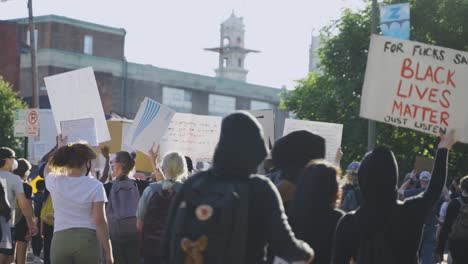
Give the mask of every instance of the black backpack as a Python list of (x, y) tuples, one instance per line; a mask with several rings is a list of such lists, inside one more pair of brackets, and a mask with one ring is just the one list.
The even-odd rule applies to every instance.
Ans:
[(246, 254), (248, 226), (249, 184), (247, 179), (222, 178), (210, 170), (197, 175), (189, 182), (185, 184), (191, 184), (183, 188), (181, 201), (176, 211), (173, 227), (171, 231), (170, 250), (170, 263), (182, 263), (233, 264), (244, 263)]

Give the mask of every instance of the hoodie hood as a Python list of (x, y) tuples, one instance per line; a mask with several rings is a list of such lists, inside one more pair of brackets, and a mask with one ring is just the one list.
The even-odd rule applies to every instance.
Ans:
[(276, 167), (285, 173), (285, 178), (293, 182), (295, 182), (304, 168), (311, 160), (320, 159), (324, 159), (325, 155), (325, 139), (320, 136), (304, 130), (293, 132), (283, 137), (276, 142), (272, 151), (272, 155), (273, 161)]
[(214, 154), (213, 161), (213, 169), (216, 174), (230, 176), (240, 176), (247, 177), (257, 171), (257, 168), (267, 155), (267, 149), (265, 143), (261, 126), (255, 118), (250, 113), (244, 112), (236, 112), (224, 118), (221, 125), (221, 135)]
[(357, 213), (360, 224), (366, 234), (371, 234), (377, 232), (384, 225), (390, 221), (393, 210), (397, 204), (397, 196), (398, 166), (394, 154), (390, 149), (383, 147), (377, 147), (372, 152), (368, 153), (362, 162), (358, 172), (358, 176), (359, 184), (363, 198), (363, 202)]
[(393, 152), (387, 148), (383, 147), (378, 147), (371, 152), (368, 153), (362, 162), (358, 172), (359, 185), (363, 196), (364, 202), (369, 203), (383, 203), (396, 202), (396, 194), (398, 178), (398, 166)]

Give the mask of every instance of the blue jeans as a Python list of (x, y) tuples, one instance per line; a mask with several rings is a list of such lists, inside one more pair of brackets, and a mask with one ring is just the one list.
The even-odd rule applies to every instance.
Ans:
[(423, 231), (423, 235), (419, 251), (419, 263), (422, 264), (432, 264), (433, 262), (433, 254), (435, 246), (436, 234), (436, 228), (432, 226), (425, 226)]

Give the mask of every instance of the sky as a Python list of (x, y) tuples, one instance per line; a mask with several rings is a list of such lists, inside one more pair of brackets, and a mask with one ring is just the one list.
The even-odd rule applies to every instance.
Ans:
[[(344, 8), (361, 9), (364, 5), (364, 0), (195, 0), (74, 0), (34, 0), (34, 16), (54, 14), (114, 27), (123, 28), (127, 31), (125, 50), (127, 61), (199, 74), (213, 76), (218, 63), (218, 53), (208, 52), (202, 49), (219, 46), (220, 24), (230, 16), (233, 10), (236, 15), (244, 18), (246, 35), (245, 40), (246, 48), (260, 50), (262, 53), (250, 54), (246, 57), (245, 66), (249, 71), (247, 82), (280, 88), (284, 85), (290, 89), (294, 87), (295, 81), (305, 77), (308, 71), (309, 49), (313, 29), (316, 33), (322, 27), (339, 18)], [(0, 2), (0, 20), (27, 17), (27, 0), (9, 0), (5, 2)]]

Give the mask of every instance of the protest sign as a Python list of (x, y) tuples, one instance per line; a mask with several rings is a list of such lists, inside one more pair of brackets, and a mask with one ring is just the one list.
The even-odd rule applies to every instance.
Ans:
[(422, 172), (423, 171), (427, 171), (432, 172), (434, 161), (433, 159), (425, 157), (416, 157), (414, 168), (415, 170), (418, 174)]
[(384, 5), (380, 7), (380, 13), (381, 23), (380, 27), (383, 35), (386, 36), (403, 39), (409, 39), (410, 35), (410, 8), (409, 3), (403, 3), (399, 4), (389, 5)]
[(320, 136), (324, 138), (326, 143), (326, 155), (325, 159), (328, 161), (333, 162), (335, 161), (336, 152), (341, 145), (343, 130), (343, 125), (341, 124), (330, 123), (311, 121), (300, 120), (290, 119), (286, 119), (285, 124), (283, 136), (295, 131), (304, 130), (311, 132)]
[(421, 43), (372, 35), (364, 83), (361, 98), (360, 117), (383, 122), (397, 126), (407, 127), (419, 131), (437, 135), (439, 130), (456, 129), (457, 140), (468, 144), (468, 109), (466, 102), (468, 95), (468, 53)]
[(217, 116), (204, 116), (180, 113), (176, 113), (173, 118), (167, 130), (167, 132), (161, 141), (161, 153), (163, 154), (169, 151), (178, 151), (196, 161), (211, 162), (215, 149), (220, 137), (221, 123), (222, 118)]
[(69, 120), (60, 122), (61, 128), (62, 136), (67, 137), (69, 143), (73, 143), (81, 141), (85, 141), (92, 146), (98, 146), (95, 121), (93, 118), (84, 118), (86, 119)]
[(153, 143), (159, 143), (166, 131), (172, 118), (175, 113), (175, 111), (151, 99), (146, 97), (141, 104), (133, 123), (132, 123), (125, 138), (125, 143), (132, 148), (140, 151), (146, 154)]
[(275, 120), (274, 111), (272, 110), (250, 110), (252, 111), (247, 111), (250, 112), (256, 119), (257, 117), (258, 122), (262, 125), (265, 139), (265, 143), (268, 148), (271, 149), (275, 141), (274, 130), (275, 132)]
[(86, 118), (92, 118), (95, 120), (97, 136), (97, 142), (102, 142), (109, 141), (110, 137), (98, 89), (92, 67), (80, 69), (44, 78), (51, 107), (56, 125), (57, 133), (61, 133), (60, 121), (74, 120)]

